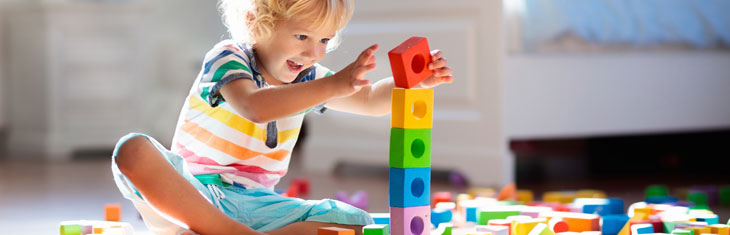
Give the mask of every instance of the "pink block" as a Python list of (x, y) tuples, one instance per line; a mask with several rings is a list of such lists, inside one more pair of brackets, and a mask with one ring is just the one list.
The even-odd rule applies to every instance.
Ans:
[(532, 218), (537, 218), (539, 216), (539, 212), (535, 211), (536, 212), (527, 211), (524, 211), (520, 212), (520, 215), (523, 215), (528, 216)]
[(423, 206), (402, 208), (398, 207), (390, 207), (390, 214), (391, 218), (390, 223), (390, 229), (391, 235), (413, 235), (430, 234), (430, 205)]
[(495, 225), (477, 225), (474, 229), (478, 232), (488, 232), (494, 235), (509, 235), (510, 231), (510, 227), (509, 226)]

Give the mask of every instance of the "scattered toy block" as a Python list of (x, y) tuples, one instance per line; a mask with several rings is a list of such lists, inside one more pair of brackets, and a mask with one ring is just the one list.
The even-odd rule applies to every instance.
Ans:
[(319, 235), (355, 235), (355, 231), (351, 229), (335, 227), (322, 227), (318, 228), (317, 233)]
[(692, 231), (683, 229), (676, 229), (672, 231), (671, 234), (676, 235), (692, 235)]
[(600, 217), (595, 214), (590, 214), (567, 212), (547, 212), (542, 214), (541, 212), (540, 217), (546, 217), (550, 219), (556, 217), (564, 218), (562, 219), (569, 224), (569, 231), (575, 232), (594, 231), (600, 231), (600, 225), (599, 227)]
[(534, 199), (534, 195), (532, 191), (530, 190), (517, 190), (517, 201), (527, 204), (533, 201)]
[(471, 188), (466, 192), (473, 198), (481, 197), (490, 198), (496, 197), (496, 192), (494, 189), (490, 188), (486, 188), (474, 187), (475, 188)]
[(488, 232), (494, 235), (510, 235), (510, 228), (509, 226), (495, 225), (478, 225), (474, 227), (477, 232)]
[(711, 233), (711, 228), (709, 227), (688, 227), (683, 229), (688, 230), (694, 235), (708, 234)]
[(296, 178), (291, 180), (290, 189), (296, 190), (298, 196), (293, 196), (296, 197), (300, 197), (305, 198), (309, 197), (310, 193), (310, 183), (308, 179), (302, 178)]
[(553, 218), (548, 221), (548, 226), (552, 231), (556, 233), (563, 232), (568, 232), (569, 230), (569, 226), (567, 222), (561, 218), (557, 217), (555, 218)]
[(68, 225), (61, 225), (60, 228), (60, 235), (79, 235), (83, 232), (82, 231), (81, 225), (75, 224), (70, 224)]
[(585, 189), (583, 190), (579, 190), (575, 192), (575, 198), (606, 198), (606, 195), (604, 191), (598, 190)]
[(510, 183), (506, 185), (500, 190), (500, 191), (497, 197), (497, 200), (501, 201), (506, 200), (513, 200), (511, 201), (517, 200), (517, 191), (516, 186), (514, 183)]
[(389, 172), (389, 205), (392, 207), (402, 207), (429, 206), (431, 171), (431, 167), (419, 168), (407, 168), (403, 169), (390, 167)]
[(378, 224), (371, 224), (363, 227), (363, 235), (388, 235), (389, 233), (389, 227), (388, 225)]
[(390, 214), (388, 213), (370, 213), (370, 215), (373, 219), (375, 224), (387, 225), (390, 224)]
[(728, 225), (718, 224), (714, 224), (709, 226), (712, 234), (723, 235), (730, 235), (730, 226)]
[(433, 89), (410, 89), (394, 88), (392, 91), (392, 100), (391, 127), (395, 128), (412, 129), (432, 129), (433, 111)]
[(485, 207), (479, 209), (477, 215), (477, 224), (482, 225), (487, 225), (491, 219), (505, 219), (510, 216), (520, 215), (520, 212), (510, 207)]
[(430, 221), (430, 205), (423, 205), (425, 206), (404, 207), (406, 208), (396, 207), (390, 207), (391, 221), (391, 235), (421, 234), (429, 230), (428, 222)]
[(435, 208), (438, 203), (443, 202), (451, 202), (452, 200), (452, 194), (451, 192), (441, 191), (442, 192), (437, 192), (433, 193), (432, 198), (432, 203), (431, 203), (434, 207)]
[(389, 162), (389, 167), (402, 168), (416, 168), (431, 167), (431, 129), (413, 129), (391, 128), (390, 139)]
[[(513, 220), (511, 228), (512, 232), (512, 234), (517, 235), (527, 235), (531, 233), (535, 227), (539, 224), (543, 224), (547, 223), (546, 219), (544, 218), (540, 218), (532, 219), (534, 218), (531, 218), (527, 219), (523, 219)], [(540, 233), (539, 231), (538, 234)]]
[(491, 219), (493, 220), (489, 220), (488, 225), (493, 226), (505, 226), (509, 228), (507, 231), (508, 231), (508, 235), (512, 235), (512, 231), (511, 227), (512, 221), (505, 219)]
[(112, 204), (107, 204), (104, 206), (105, 216), (105, 220), (108, 221), (121, 221), (121, 204), (117, 203), (110, 203)]
[(643, 234), (648, 234), (653, 233), (654, 230), (652, 225), (650, 224), (635, 224), (630, 226), (632, 235)]
[(617, 235), (628, 221), (629, 221), (629, 219), (628, 215), (623, 214), (621, 215), (610, 215), (602, 216), (601, 221), (602, 226), (601, 227), (601, 231), (603, 235)]
[(453, 229), (453, 224), (449, 223), (440, 223), (436, 230), (430, 234), (443, 235), (452, 235)]
[(428, 69), (428, 64), (432, 62), (432, 60), (427, 39), (423, 37), (411, 37), (387, 53), (388, 55), (394, 80), (396, 86), (402, 88), (412, 88), (428, 77), (433, 74), (433, 70)]
[(528, 234), (529, 235), (555, 235), (555, 233), (551, 230), (549, 229), (547, 225), (543, 223), (540, 223), (536, 225), (535, 226)]
[(451, 210), (439, 208), (436, 208), (431, 211), (431, 220), (430, 222), (435, 226), (433, 227), (437, 227), (442, 223), (447, 223), (451, 222), (453, 216)]

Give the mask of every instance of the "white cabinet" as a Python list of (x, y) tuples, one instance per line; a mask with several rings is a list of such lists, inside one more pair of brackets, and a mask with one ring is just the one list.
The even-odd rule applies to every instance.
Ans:
[[(411, 36), (423, 36), (428, 38), (431, 49), (441, 49), (454, 70), (455, 82), (435, 89), (434, 102), (434, 119), (432, 133), (432, 168), (437, 169), (462, 171), (475, 184), (485, 186), (501, 186), (513, 180), (513, 159), (508, 151), (502, 123), (501, 89), (502, 31), (502, 14), (501, 1), (426, 1), (406, 0), (400, 1), (371, 0), (358, 1), (353, 18), (343, 32), (343, 41), (339, 48), (326, 56), (321, 63), (336, 71), (351, 63), (364, 48), (375, 43), (381, 46), (375, 56), (379, 67), (366, 76), (374, 80), (391, 76), (387, 52)], [(337, 162), (362, 163), (387, 167), (390, 129), (390, 116), (375, 118), (352, 115), (329, 111), (324, 116), (308, 115), (309, 134), (303, 147), (305, 168), (312, 171), (330, 171)]]
[(142, 7), (130, 3), (110, 4), (88, 3), (29, 3), (6, 6), (3, 12), (5, 24), (4, 31), (6, 82), (5, 92), (8, 132), (8, 148), (12, 157), (34, 157), (41, 156), (53, 159), (66, 159), (74, 151), (90, 148), (96, 149), (113, 147), (117, 139), (127, 132), (141, 129), (143, 121), (136, 115), (144, 103), (143, 96), (146, 91), (146, 52), (142, 41), (144, 20)]

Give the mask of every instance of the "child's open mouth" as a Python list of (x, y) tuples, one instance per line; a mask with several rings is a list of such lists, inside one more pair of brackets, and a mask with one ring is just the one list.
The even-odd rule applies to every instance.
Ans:
[(304, 65), (291, 60), (287, 60), (287, 64), (290, 70), (291, 71), (295, 73), (299, 72), (302, 68), (303, 66)]

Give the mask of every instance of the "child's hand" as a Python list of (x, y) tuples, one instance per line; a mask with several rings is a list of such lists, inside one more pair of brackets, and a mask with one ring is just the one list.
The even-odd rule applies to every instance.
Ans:
[(365, 79), (365, 73), (366, 73), (376, 68), (374, 53), (379, 47), (376, 43), (363, 51), (355, 61), (332, 76), (336, 91), (339, 97), (344, 97), (349, 96), (359, 91), (362, 87), (370, 84), (369, 80)]
[(431, 88), (435, 87), (444, 83), (451, 83), (453, 80), (453, 75), (452, 77), (453, 70), (447, 66), (447, 61), (443, 58), (442, 53), (439, 49), (431, 51), (432, 58), (432, 62), (428, 65), (430, 69), (434, 71), (432, 75), (419, 83), (420, 87), (425, 88)]

